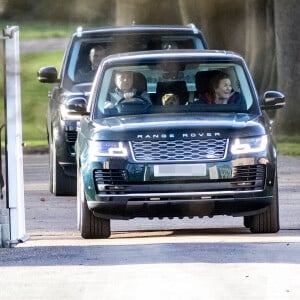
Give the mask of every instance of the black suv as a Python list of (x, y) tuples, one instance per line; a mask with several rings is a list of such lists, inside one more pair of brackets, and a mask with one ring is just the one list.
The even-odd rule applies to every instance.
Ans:
[(47, 114), (47, 131), (50, 155), (50, 192), (57, 196), (76, 195), (76, 169), (74, 145), (76, 140), (78, 123), (80, 119), (81, 112), (85, 110), (90, 91), (93, 77), (88, 76), (85, 78), (81, 76), (76, 76), (83, 70), (89, 66), (91, 50), (99, 45), (105, 49), (106, 55), (124, 52), (178, 48), (181, 49), (207, 49), (207, 44), (202, 32), (192, 24), (185, 26), (142, 26), (114, 27), (84, 30), (80, 27), (73, 35), (65, 52), (59, 75), (55, 67), (44, 67), (39, 70), (38, 75), (38, 81), (45, 83), (54, 83), (54, 87), (49, 93), (49, 102)]
[(88, 116), (82, 117), (76, 145), (78, 193), (77, 191), (78, 225), (83, 238), (107, 238), (110, 234), (110, 219), (126, 219), (138, 217), (163, 218), (226, 215), (243, 217), (245, 226), (255, 233), (273, 233), (279, 231), (279, 217), (276, 150), (272, 137), (271, 121), (266, 112), (285, 106), (284, 95), (276, 91), (267, 91), (259, 98), (249, 71), (242, 57), (234, 53), (222, 51), (170, 50), (133, 53), (111, 56), (102, 61), (94, 82), (87, 109)]

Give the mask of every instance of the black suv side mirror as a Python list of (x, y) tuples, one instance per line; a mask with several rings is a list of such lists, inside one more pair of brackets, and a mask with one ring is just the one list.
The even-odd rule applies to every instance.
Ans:
[(38, 78), (39, 81), (43, 83), (55, 83), (59, 82), (58, 77), (58, 73), (56, 68), (51, 66), (46, 66), (48, 67), (44, 67), (40, 68), (37, 74)]
[(70, 113), (85, 113), (86, 111), (87, 106), (86, 99), (83, 97), (73, 97), (75, 98), (68, 99), (65, 103), (65, 107), (69, 112)]
[(285, 96), (281, 93), (277, 91), (268, 91), (266, 92), (265, 92), (261, 100), (261, 109), (265, 110), (269, 110), (278, 109), (284, 107), (286, 103), (285, 100)]

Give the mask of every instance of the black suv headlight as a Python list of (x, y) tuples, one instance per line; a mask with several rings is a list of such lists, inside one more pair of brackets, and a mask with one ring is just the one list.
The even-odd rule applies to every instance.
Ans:
[(90, 143), (89, 150), (89, 154), (93, 156), (117, 157), (124, 157), (128, 156), (128, 149), (124, 143), (122, 142), (99, 141), (91, 141)]
[(266, 135), (262, 135), (264, 136), (255, 137), (243, 138), (238, 138), (234, 139), (231, 145), (230, 149), (232, 154), (241, 154), (256, 153), (265, 151), (268, 143), (268, 139)]

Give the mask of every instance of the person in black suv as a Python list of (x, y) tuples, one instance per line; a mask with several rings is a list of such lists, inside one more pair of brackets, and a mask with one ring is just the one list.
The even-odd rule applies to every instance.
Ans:
[[(194, 104), (244, 104), (244, 98), (242, 94), (234, 90), (232, 86), (232, 82), (230, 76), (226, 72), (220, 71), (214, 71), (216, 72), (210, 73), (211, 77), (207, 81), (207, 85), (203, 90), (199, 89), (196, 93), (196, 98), (199, 99), (195, 101)], [(198, 79), (202, 80), (202, 78), (196, 75), (196, 81)]]
[(206, 93), (205, 95), (205, 99), (208, 103), (221, 104), (236, 103), (240, 101), (241, 97), (240, 93), (237, 92), (233, 90), (231, 82), (230, 77), (227, 73), (223, 72), (218, 72), (210, 81), (210, 92)]
[(101, 62), (103, 58), (107, 55), (106, 53), (106, 49), (101, 45), (97, 45), (90, 50), (89, 56), (90, 64), (78, 70), (77, 74), (76, 75), (76, 81), (80, 82), (83, 81), (92, 81)]

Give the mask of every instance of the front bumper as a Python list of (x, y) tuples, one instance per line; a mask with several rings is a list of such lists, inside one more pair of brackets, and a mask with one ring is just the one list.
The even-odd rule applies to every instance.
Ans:
[[(229, 172), (223, 172), (223, 177), (213, 179), (208, 176), (193, 178), (160, 178), (155, 180), (149, 171), (150, 165), (143, 168), (136, 166), (135, 178), (128, 178), (123, 171), (118, 168), (111, 168), (113, 164), (109, 165), (109, 176), (106, 172), (99, 172), (99, 162), (93, 166), (93, 172), (88, 172), (89, 176), (86, 192), (88, 206), (96, 216), (104, 218), (128, 219), (136, 217), (145, 217), (150, 218), (159, 217), (183, 217), (224, 215), (241, 216), (253, 215), (262, 212), (272, 203), (275, 172), (275, 166), (265, 159), (252, 159), (250, 166), (247, 158), (245, 163), (233, 168), (230, 177)], [(227, 171), (230, 165), (236, 165), (236, 162), (217, 163), (213, 162), (208, 167)], [(137, 170), (141, 170), (142, 178), (136, 175)], [(132, 171), (132, 165), (128, 168)], [(121, 167), (117, 163), (116, 167)], [(225, 173), (229, 176), (224, 177)]]
[(189, 197), (185, 195), (184, 197), (162, 198), (155, 197), (130, 199), (131, 200), (126, 200), (126, 198), (110, 201), (103, 201), (99, 200), (93, 201), (88, 201), (88, 206), (96, 216), (104, 218), (117, 219), (128, 219), (138, 217), (154, 218), (155, 217), (161, 218), (166, 217), (171, 218), (176, 217), (183, 218), (181, 217), (207, 216), (211, 217), (215, 215), (248, 216), (262, 212), (272, 203), (272, 196), (258, 196), (248, 195), (244, 197), (236, 195), (233, 197), (229, 195)]

